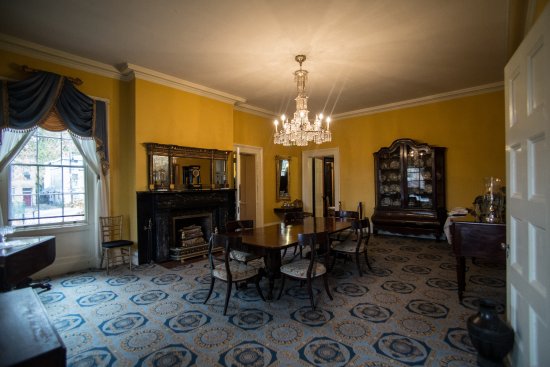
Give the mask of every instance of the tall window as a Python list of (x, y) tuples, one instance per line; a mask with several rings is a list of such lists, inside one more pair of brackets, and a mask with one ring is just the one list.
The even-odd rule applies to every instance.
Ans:
[(9, 177), (8, 211), (10, 224), (14, 226), (30, 226), (64, 224), (86, 221), (86, 171), (83, 159), (67, 131), (59, 132), (51, 132), (38, 128), (33, 136), (22, 150), (10, 164)]

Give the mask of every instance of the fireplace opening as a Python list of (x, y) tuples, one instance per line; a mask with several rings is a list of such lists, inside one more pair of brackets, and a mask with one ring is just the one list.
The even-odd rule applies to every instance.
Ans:
[(170, 249), (170, 259), (175, 260), (182, 261), (188, 258), (195, 257), (198, 255), (204, 255), (208, 253), (208, 242), (212, 232), (212, 213), (197, 213), (197, 214), (173, 217), (173, 232), (174, 244)]

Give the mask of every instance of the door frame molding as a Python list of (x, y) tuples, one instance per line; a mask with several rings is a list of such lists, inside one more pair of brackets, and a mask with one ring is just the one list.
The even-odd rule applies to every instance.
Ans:
[[(241, 153), (253, 155), (255, 159), (255, 170), (256, 176), (255, 180), (256, 200), (256, 212), (255, 225), (259, 227), (264, 225), (264, 199), (263, 168), (263, 148), (255, 146), (239, 144), (234, 144), (234, 149), (237, 155), (237, 162), (239, 161), (239, 156)], [(239, 165), (237, 164), (237, 172), (236, 185), (237, 201), (236, 199), (237, 211), (239, 206), (239, 201), (240, 169)]]
[(321, 149), (302, 151), (302, 200), (304, 204), (304, 211), (311, 211), (313, 207), (312, 200), (312, 181), (311, 158), (319, 157), (332, 156), (334, 159), (334, 202), (337, 203), (340, 201), (340, 160), (339, 147), (331, 148)]

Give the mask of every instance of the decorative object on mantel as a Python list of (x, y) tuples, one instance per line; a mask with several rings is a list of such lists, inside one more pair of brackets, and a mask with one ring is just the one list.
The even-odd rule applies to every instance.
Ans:
[(478, 364), (482, 367), (490, 367), (505, 366), (502, 361), (512, 348), (514, 343), (514, 331), (505, 321), (501, 320), (496, 311), (496, 307), (497, 303), (487, 299), (481, 299), (479, 303), (479, 312), (471, 316), (467, 319), (467, 328), (472, 344), (478, 352)]
[(309, 121), (309, 111), (307, 105), (308, 96), (306, 92), (306, 84), (308, 72), (307, 70), (302, 69), (302, 64), (306, 59), (306, 55), (296, 55), (295, 60), (300, 64), (300, 69), (294, 72), (298, 95), (295, 99), (296, 103), (296, 110), (293, 118), (289, 121), (284, 114), (281, 117), (281, 130), (278, 129), (279, 120), (274, 121), (275, 126), (274, 143), (286, 146), (307, 146), (309, 142), (313, 141), (317, 144), (331, 141), (331, 133), (329, 128), (330, 122), (330, 117), (325, 118), (326, 128), (322, 127), (324, 117), (322, 113), (317, 115), (313, 124)]

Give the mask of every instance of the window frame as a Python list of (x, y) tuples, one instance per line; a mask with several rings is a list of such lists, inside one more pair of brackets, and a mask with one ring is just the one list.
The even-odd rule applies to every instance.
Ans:
[[(38, 234), (47, 230), (49, 234), (86, 230), (90, 224), (91, 206), (96, 195), (93, 180), (95, 176), (83, 156), (82, 165), (77, 167), (82, 167), (84, 172), (83, 192), (84, 200), (83, 220), (63, 222), (38, 224), (20, 225), (14, 226), (17, 232), (25, 232), (25, 234)], [(0, 174), (0, 184), (1, 196), (6, 204), (2, 206), (2, 214), (6, 224), (9, 224), (9, 212), (11, 205), (11, 179), (12, 163), (10, 162)], [(39, 167), (47, 167), (48, 165), (41, 163), (35, 164), (22, 164), (22, 166)], [(72, 167), (61, 165), (57, 165), (60, 169)], [(66, 217), (60, 215), (60, 219)], [(33, 135), (32, 139), (36, 139)]]

